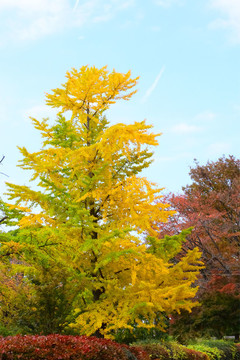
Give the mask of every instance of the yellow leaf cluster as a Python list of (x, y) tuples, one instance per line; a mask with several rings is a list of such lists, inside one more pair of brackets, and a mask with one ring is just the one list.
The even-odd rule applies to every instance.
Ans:
[[(133, 88), (139, 78), (131, 79), (131, 73), (122, 74), (115, 71), (109, 72), (106, 67), (100, 68), (84, 66), (79, 71), (75, 69), (67, 73), (67, 82), (47, 96), (47, 105), (60, 109), (56, 124), (51, 126), (46, 119), (41, 122), (33, 118), (34, 127), (42, 133), (44, 148), (37, 152), (30, 154), (24, 147), (20, 149), (23, 159), (20, 165), (23, 169), (32, 170), (32, 181), (37, 181), (37, 191), (27, 186), (9, 184), (9, 196), (25, 213), (19, 222), (19, 226), (24, 229), (27, 241), (35, 246), (71, 272), (71, 277), (78, 285), (79, 292), (78, 303), (74, 305), (78, 314), (75, 325), (81, 333), (92, 334), (97, 330), (108, 336), (111, 331), (118, 328), (131, 328), (134, 321), (144, 327), (154, 327), (156, 314), (170, 313), (174, 310), (186, 309), (190, 310), (193, 305), (192, 300), (198, 288), (191, 287), (201, 269), (200, 254), (197, 249), (192, 250), (176, 264), (166, 261), (164, 255), (150, 251), (144, 235), (146, 232), (154, 237), (158, 236), (157, 229), (154, 225), (160, 222), (166, 222), (172, 213), (165, 204), (161, 203), (161, 188), (140, 175), (141, 171), (149, 166), (152, 160), (152, 147), (158, 145), (157, 135), (151, 132), (152, 127), (144, 121), (129, 125), (121, 124), (110, 126), (102, 114), (119, 99), (128, 100), (135, 92)], [(70, 110), (72, 116), (66, 118)], [(158, 326), (162, 329), (161, 321)]]
[(117, 73), (114, 69), (110, 74), (108, 71), (106, 66), (99, 69), (93, 66), (94, 67), (83, 66), (79, 71), (73, 68), (71, 72), (67, 72), (66, 76), (67, 80), (62, 89), (58, 88), (53, 90), (53, 94), (47, 94), (47, 105), (55, 107), (61, 108), (60, 113), (70, 110), (72, 114), (71, 120), (77, 117), (80, 122), (82, 119), (82, 114), (87, 113), (91, 114), (96, 120), (96, 115), (108, 109), (111, 104), (113, 104), (120, 99), (128, 100), (137, 90), (131, 91), (132, 88), (136, 85), (138, 78), (131, 79), (131, 73), (130, 71), (125, 74)]

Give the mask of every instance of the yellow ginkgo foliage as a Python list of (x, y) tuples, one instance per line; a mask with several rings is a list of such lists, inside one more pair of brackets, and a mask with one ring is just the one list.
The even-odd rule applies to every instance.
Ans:
[[(20, 148), (23, 158), (20, 165), (23, 169), (31, 170), (33, 182), (38, 184), (32, 189), (28, 186), (8, 184), (10, 197), (24, 214), (19, 222), (19, 226), (24, 229), (24, 239), (38, 248), (42, 252), (71, 270), (71, 280), (78, 284), (79, 295), (74, 304), (75, 321), (70, 325), (77, 328), (81, 334), (100, 334), (108, 337), (118, 328), (132, 328), (133, 324), (149, 328), (154, 326), (163, 327), (165, 314), (170, 314), (175, 310), (190, 309), (195, 305), (191, 302), (197, 290), (193, 285), (201, 267), (200, 254), (197, 249), (190, 251), (176, 265), (172, 261), (179, 243), (164, 244), (167, 240), (158, 240), (157, 223), (166, 222), (171, 214), (166, 205), (161, 203), (161, 188), (139, 175), (152, 161), (152, 147), (158, 145), (158, 135), (151, 132), (151, 126), (142, 121), (127, 125), (122, 123), (110, 126), (105, 116), (105, 111), (118, 100), (129, 100), (135, 92), (134, 88), (139, 78), (132, 79), (130, 72), (123, 74), (103, 68), (84, 66), (79, 71), (74, 69), (66, 74), (67, 82), (47, 95), (47, 105), (58, 109), (57, 121), (53, 124), (46, 119), (42, 121), (32, 119), (35, 128), (40, 131), (43, 139), (43, 147), (37, 152), (29, 153), (26, 148)], [(163, 250), (166, 244), (168, 248), (167, 255)]]

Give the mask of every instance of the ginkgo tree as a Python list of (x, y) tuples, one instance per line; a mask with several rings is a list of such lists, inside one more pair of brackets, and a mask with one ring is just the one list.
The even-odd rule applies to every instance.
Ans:
[[(105, 67), (99, 69), (95, 67), (84, 66), (78, 70), (67, 71), (65, 84), (46, 95), (46, 104), (58, 110), (56, 123), (52, 124), (48, 119), (41, 120), (32, 119), (35, 128), (42, 133), (43, 145), (38, 152), (30, 153), (25, 147), (19, 148), (23, 158), (20, 165), (23, 169), (31, 170), (34, 187), (8, 184), (9, 198), (16, 203), (10, 206), (22, 214), (18, 224), (23, 234), (19, 241), (28, 248), (36, 248), (39, 255), (53, 259), (64, 268), (69, 270), (69, 281), (77, 282), (78, 296), (74, 303), (75, 320), (71, 325), (82, 334), (95, 334), (107, 337), (115, 330), (121, 328), (132, 328), (133, 324), (149, 328), (157, 325), (160, 329), (164, 326), (164, 316), (175, 310), (186, 309), (190, 311), (195, 304), (191, 301), (197, 290), (194, 284), (202, 265), (198, 248), (189, 251), (176, 265), (171, 260), (181, 248), (180, 237), (157, 239), (157, 225), (160, 221), (166, 222), (171, 213), (161, 201), (161, 188), (139, 175), (141, 171), (149, 166), (152, 160), (152, 147), (158, 145), (157, 135), (151, 132), (151, 126), (142, 121), (128, 125), (121, 123), (110, 126), (105, 116), (106, 110), (118, 100), (129, 100), (136, 91), (137, 78), (131, 78), (130, 71), (126, 73), (111, 72)], [(156, 323), (156, 314), (160, 320)], [(30, 272), (28, 263), (27, 272)], [(146, 231), (150, 236), (146, 237)]]

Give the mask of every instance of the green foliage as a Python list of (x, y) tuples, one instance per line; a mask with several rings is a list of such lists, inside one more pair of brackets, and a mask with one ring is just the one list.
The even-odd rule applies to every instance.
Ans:
[(216, 340), (200, 340), (197, 342), (195, 342), (187, 346), (183, 346), (178, 343), (173, 341), (151, 342), (150, 341), (146, 342), (139, 343), (136, 345), (146, 351), (149, 355), (151, 359), (172, 360), (238, 360), (240, 357), (240, 346), (238, 350), (238, 348), (234, 343), (230, 341)]
[(214, 336), (221, 338), (225, 335), (234, 335), (240, 333), (240, 298), (233, 294), (229, 294), (218, 292), (210, 294), (206, 294), (203, 298), (202, 306), (199, 310), (199, 314), (197, 322), (205, 332), (208, 329), (209, 335)]
[[(160, 222), (166, 222), (172, 213), (166, 204), (160, 202), (162, 189), (141, 176), (140, 172), (151, 164), (152, 147), (158, 145), (157, 136), (143, 120), (130, 125), (122, 124), (109, 125), (104, 115), (105, 111), (118, 100), (128, 100), (136, 92), (135, 88), (138, 78), (132, 79), (130, 71), (126, 73), (109, 72), (106, 67), (100, 68), (84, 66), (79, 71), (74, 69), (66, 74), (67, 81), (61, 88), (52, 90), (51, 94), (47, 94), (47, 105), (58, 109), (57, 121), (53, 124), (46, 119), (42, 121), (32, 119), (34, 126), (42, 135), (42, 148), (31, 154), (25, 147), (19, 148), (22, 155), (20, 168), (31, 171), (34, 187), (8, 184), (9, 201), (14, 201), (14, 205), (9, 205), (9, 220), (19, 226), (14, 239), (5, 242), (1, 249), (3, 255), (8, 257), (13, 283), (12, 300), (18, 291), (18, 282), (14, 280), (20, 275), (26, 294), (23, 306), (13, 300), (13, 307), (6, 317), (10, 319), (14, 308), (14, 319), (24, 333), (64, 333), (68, 326), (82, 334), (110, 337), (119, 329), (131, 329), (154, 328), (164, 331), (165, 315), (184, 308), (189, 311), (195, 306), (193, 299), (197, 291), (194, 284), (202, 267), (201, 254), (197, 248), (189, 250), (175, 264), (171, 260), (180, 249), (184, 234), (154, 242), (153, 238), (158, 236), (155, 225)], [(147, 231), (153, 242), (143, 241), (143, 236)]]
[(240, 352), (236, 345), (231, 341), (221, 340), (216, 340), (208, 339), (210, 340), (201, 339), (196, 342), (192, 342), (194, 343), (188, 345), (188, 348), (204, 352), (208, 355), (210, 359), (215, 360), (235, 360), (239, 359), (240, 355)]
[(43, 359), (50, 360), (115, 360), (176, 360), (239, 360), (240, 356), (240, 347), (229, 341), (209, 340), (200, 340), (185, 347), (176, 342), (172, 341), (153, 342), (153, 341), (144, 342), (129, 346), (118, 344), (110, 340), (98, 339), (96, 337), (56, 335), (41, 336), (37, 335), (33, 336), (10, 336), (6, 338), (0, 337), (0, 358), (7, 360), (17, 359), (21, 360), (39, 360)]
[[(71, 273), (69, 268), (52, 257), (50, 253), (43, 252), (39, 247), (33, 246), (29, 240), (29, 234), (24, 230), (19, 229), (8, 233), (0, 234), (0, 274), (1, 278), (0, 289), (0, 297), (1, 305), (0, 309), (1, 325), (0, 333), (3, 335), (14, 335), (20, 333), (24, 334), (51, 333), (63, 333), (70, 332), (74, 335), (74, 330), (66, 329), (66, 325), (70, 322), (74, 320), (73, 306), (75, 299), (78, 295), (79, 290), (76, 279), (71, 281)], [(29, 265), (34, 263), (34, 267)]]
[(163, 239), (158, 239), (154, 237), (149, 236), (146, 240), (149, 245), (148, 252), (154, 254), (167, 261), (171, 260), (180, 252), (182, 248), (182, 244), (186, 241), (186, 237), (190, 234), (191, 234), (193, 228), (189, 228), (183, 230), (178, 234), (170, 236), (169, 235), (165, 235)]
[(14, 329), (10, 329), (10, 327), (3, 324), (0, 324), (0, 336), (4, 336), (5, 337), (13, 335), (15, 335), (16, 330)]
[(199, 344), (189, 345), (188, 348), (191, 349), (196, 350), (208, 355), (209, 359), (212, 360), (221, 360), (224, 353), (222, 351), (215, 347), (210, 347), (204, 344), (200, 343)]
[(171, 333), (180, 343), (186, 344), (191, 339), (205, 337), (216, 337), (220, 339), (225, 335), (234, 336), (240, 333), (240, 324), (239, 320), (240, 316), (240, 298), (232, 294), (217, 292), (206, 293), (202, 298), (201, 305), (192, 310), (191, 317), (187, 311), (182, 311), (181, 314), (173, 314), (174, 321), (171, 325)]
[(221, 351), (222, 351), (221, 360), (231, 360), (236, 358), (237, 352), (237, 348), (233, 342), (232, 341), (220, 340), (214, 340), (210, 339), (208, 340), (202, 340), (201, 343), (202, 343), (210, 348), (216, 348)]
[[(75, 280), (71, 285), (69, 281), (69, 274), (67, 268), (59, 267), (54, 263), (49, 262), (49, 267), (45, 266), (40, 266), (36, 272), (28, 275), (28, 281), (31, 288), (31, 292), (25, 302), (25, 310), (18, 313), (17, 322), (22, 329), (22, 333), (35, 334), (69, 333), (70, 329), (67, 329), (67, 325), (74, 320), (73, 307), (74, 301), (78, 294), (78, 287)], [(73, 328), (70, 333), (74, 334)]]
[(166, 347), (163, 345), (159, 343), (144, 344), (139, 343), (138, 346), (148, 353), (150, 357), (150, 359), (153, 359), (170, 360), (170, 354)]
[(235, 346), (237, 350), (236, 349), (235, 359), (233, 360), (240, 360), (240, 343), (236, 343), (238, 344), (235, 344)]
[(114, 340), (120, 343), (130, 344), (131, 343), (139, 343), (151, 341), (162, 341), (168, 338), (167, 332), (162, 331), (157, 328), (152, 328), (148, 329), (140, 326), (135, 326), (132, 330), (124, 328), (120, 329), (119, 329), (113, 334), (114, 338)]
[(147, 344), (143, 343), (138, 344), (138, 346), (148, 353), (151, 360), (157, 359), (162, 360), (209, 360), (209, 358), (207, 354), (193, 349), (189, 349), (175, 342), (164, 342), (160, 343), (154, 342), (156, 343), (149, 343)]

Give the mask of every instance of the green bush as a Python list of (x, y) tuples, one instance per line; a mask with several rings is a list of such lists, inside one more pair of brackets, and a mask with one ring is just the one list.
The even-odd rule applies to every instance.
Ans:
[(171, 360), (170, 354), (166, 347), (163, 345), (159, 343), (144, 344), (143, 342), (143, 344), (139, 344), (139, 345), (145, 352), (149, 354), (151, 360), (157, 359), (166, 360)]
[(4, 336), (4, 337), (8, 336), (15, 335), (19, 332), (19, 329), (16, 328), (16, 329), (10, 326), (8, 328), (5, 324), (1, 324), (0, 322), (0, 336)]
[(168, 336), (168, 334), (158, 329), (152, 328), (154, 329), (148, 329), (140, 327), (135, 327), (133, 330), (122, 328), (113, 333), (114, 338), (115, 342), (128, 344), (132, 343), (139, 342), (141, 343), (147, 341), (145, 342), (152, 341), (157, 342), (157, 341), (161, 342), (166, 340)]
[(240, 345), (239, 347), (231, 341), (221, 340), (198, 340), (200, 341), (188, 345), (188, 348), (204, 352), (206, 354), (207, 354), (210, 360), (240, 360)]
[(203, 353), (207, 355), (210, 360), (221, 360), (224, 353), (222, 351), (215, 347), (211, 347), (206, 345), (202, 343), (200, 343), (198, 344), (188, 345), (187, 348), (194, 350), (196, 350)]
[(209, 360), (209, 356), (204, 353), (191, 349), (184, 347), (184, 351), (185, 351), (187, 357), (185, 358), (188, 360)]
[(149, 344), (144, 343), (137, 345), (139, 346), (145, 351), (148, 353), (151, 360), (157, 359), (160, 360), (209, 360), (209, 358), (206, 353), (202, 353), (193, 349), (189, 349), (175, 342), (165, 342), (161, 344), (159, 343), (147, 343)]
[(235, 343), (236, 350), (235, 359), (233, 360), (240, 360), (240, 343), (236, 344)]
[(211, 348), (216, 348), (223, 352), (222, 353), (221, 360), (235, 360), (238, 351), (236, 346), (235, 345), (232, 341), (220, 340), (203, 340), (202, 343), (203, 344)]

